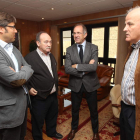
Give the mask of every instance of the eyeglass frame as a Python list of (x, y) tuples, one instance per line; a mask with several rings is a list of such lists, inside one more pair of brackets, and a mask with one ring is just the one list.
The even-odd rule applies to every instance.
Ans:
[(14, 29), (17, 29), (15, 28), (17, 27), (8, 25), (4, 26), (1, 26), (0, 24), (1, 27), (5, 28), (6, 27), (10, 27)]
[(14, 26), (7, 25), (4, 27), (10, 27), (14, 29), (16, 29), (16, 27)]
[(71, 34), (73, 35), (72, 36), (76, 35), (77, 33), (77, 35), (84, 34), (84, 33), (79, 32), (75, 32)]

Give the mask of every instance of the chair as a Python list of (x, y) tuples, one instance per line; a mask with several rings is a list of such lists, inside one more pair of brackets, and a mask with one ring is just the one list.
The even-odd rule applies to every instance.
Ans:
[[(118, 83), (118, 85), (115, 85), (110, 91), (110, 95), (112, 104), (112, 108), (113, 114), (115, 117), (119, 119), (120, 118), (121, 106), (121, 87)], [(114, 132), (114, 136), (120, 135), (120, 131), (119, 131), (115, 133)], [(113, 123), (113, 124), (119, 127), (121, 126), (117, 123), (115, 122), (114, 122)]]
[[(100, 64), (99, 63), (97, 69), (96, 73), (97, 71), (97, 77), (98, 75), (99, 82), (101, 86), (97, 91), (97, 99), (100, 100), (106, 97), (110, 92), (110, 83), (111, 77), (114, 71), (115, 70), (111, 67), (106, 65)], [(59, 73), (63, 73), (63, 75), (61, 76), (59, 76), (59, 86), (62, 86), (67, 88), (68, 87), (69, 79), (69, 74), (67, 74), (66, 75), (64, 66), (61, 66), (60, 71), (59, 69)]]
[(61, 65), (60, 71), (59, 69), (58, 73), (63, 73), (60, 77), (58, 74), (58, 81), (59, 79), (58, 85), (63, 87), (68, 88), (69, 78), (69, 74), (67, 74), (65, 73), (65, 69), (64, 64), (62, 67)]
[(109, 95), (110, 91), (110, 82), (112, 77), (113, 71), (114, 73), (114, 68), (110, 67), (111, 66), (100, 64), (98, 64), (97, 70), (96, 70), (99, 81), (101, 87), (97, 90), (97, 99), (100, 100), (101, 100)]

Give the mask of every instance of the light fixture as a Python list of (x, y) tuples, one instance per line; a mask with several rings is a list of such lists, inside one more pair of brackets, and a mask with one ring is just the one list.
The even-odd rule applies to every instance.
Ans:
[(72, 5), (72, 3), (68, 3), (68, 5)]
[(51, 8), (51, 10), (54, 10), (54, 8)]
[(42, 20), (44, 19), (43, 17)]
[(68, 23), (66, 22), (65, 22), (63, 23)]

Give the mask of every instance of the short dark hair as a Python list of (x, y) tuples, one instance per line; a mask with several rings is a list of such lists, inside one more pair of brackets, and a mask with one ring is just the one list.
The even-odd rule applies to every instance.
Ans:
[(40, 35), (43, 33), (49, 34), (48, 33), (44, 31), (41, 31), (37, 33), (36, 37), (36, 41), (39, 41), (40, 43)]
[(77, 26), (82, 26), (83, 28), (83, 33), (86, 34), (87, 33), (87, 29), (85, 25), (81, 23), (79, 23), (75, 25), (74, 28)]
[(16, 23), (16, 18), (12, 15), (9, 14), (5, 12), (0, 12), (0, 26), (5, 27), (10, 23), (12, 23), (10, 22)]

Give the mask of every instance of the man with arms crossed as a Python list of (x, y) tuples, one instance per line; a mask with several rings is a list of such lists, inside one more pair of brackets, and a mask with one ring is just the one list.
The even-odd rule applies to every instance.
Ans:
[(0, 12), (0, 140), (24, 140), (25, 134), (26, 134), (27, 106), (27, 99), (28, 91), (25, 85), (24, 85), (31, 76), (33, 72), (33, 71), (30, 66), (26, 63), (20, 52), (13, 46), (11, 42), (15, 41), (15, 33), (17, 33), (17, 29), (16, 31), (15, 26), (16, 21), (15, 17), (9, 14), (4, 12)]
[(71, 90), (72, 108), (72, 117), (71, 130), (68, 136), (68, 140), (72, 140), (74, 138), (75, 134), (77, 131), (79, 119), (79, 110), (83, 94), (84, 93), (85, 93), (90, 112), (92, 127), (94, 134), (93, 140), (99, 140), (98, 127), (98, 121), (97, 102), (97, 90), (100, 86), (96, 72), (97, 67), (98, 63), (98, 47), (86, 41), (85, 39), (87, 35), (87, 31), (86, 27), (82, 24), (76, 24), (73, 31), (74, 41), (75, 39), (76, 44), (72, 45), (71, 47), (67, 48), (65, 66), (65, 72), (70, 75), (69, 83), (69, 87), (72, 91)]
[(34, 71), (34, 73), (30, 80), (28, 85), (30, 90), (31, 99), (32, 107), (31, 112), (32, 118), (32, 133), (34, 140), (42, 140), (42, 130), (45, 119), (46, 127), (46, 132), (49, 137), (54, 137), (60, 140), (63, 136), (56, 131), (57, 120), (58, 110), (58, 102), (57, 98), (58, 82), (57, 69), (57, 65), (56, 61), (54, 57), (51, 53), (52, 40), (50, 36), (45, 32), (41, 31), (43, 32), (39, 32), (36, 36), (37, 50), (34, 51), (28, 54), (25, 58), (25, 59), (32, 67)]
[[(121, 140), (133, 140), (134, 138), (137, 140), (140, 140), (140, 87), (139, 89), (140, 85), (140, 7), (136, 7), (134, 8), (129, 10), (126, 16), (125, 21), (125, 26), (124, 30), (126, 33), (126, 41), (130, 42), (131, 45), (129, 50), (130, 50), (127, 57), (125, 62), (124, 73), (122, 80), (121, 87), (122, 98), (121, 107), (120, 121), (121, 129)], [(135, 134), (135, 138), (134, 135), (134, 133)]]

